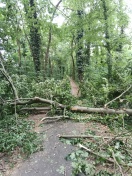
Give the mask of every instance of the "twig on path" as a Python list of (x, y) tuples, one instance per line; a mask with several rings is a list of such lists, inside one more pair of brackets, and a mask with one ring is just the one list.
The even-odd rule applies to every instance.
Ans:
[(41, 119), (41, 122), (45, 120), (52, 120), (64, 118), (69, 118), (69, 116), (55, 116), (53, 117), (45, 117)]

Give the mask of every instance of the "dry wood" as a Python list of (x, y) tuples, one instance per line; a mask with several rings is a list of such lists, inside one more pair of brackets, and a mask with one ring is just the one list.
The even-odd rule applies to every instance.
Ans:
[[(106, 139), (110, 139), (115, 138), (113, 137), (109, 136), (111, 137), (107, 136), (98, 136), (84, 135), (59, 135), (60, 138), (99, 138)], [(115, 137), (119, 139), (119, 138), (123, 139), (120, 137)]]
[(27, 107), (25, 108), (21, 108), (21, 111), (25, 111), (23, 110), (28, 111), (47, 111), (51, 110), (51, 107), (33, 107), (29, 108)]
[(15, 102), (14, 103), (13, 101), (9, 103), (12, 104), (12, 105), (16, 103), (18, 105), (26, 105), (27, 104), (28, 105), (36, 103), (44, 103), (52, 105), (56, 107), (58, 107), (63, 109), (67, 106), (64, 105), (51, 100), (41, 98), (37, 97), (32, 98), (20, 99), (19, 99)]
[(57, 109), (57, 108), (66, 109), (67, 109), (73, 112), (92, 113), (109, 114), (125, 114), (132, 115), (132, 109), (119, 109), (115, 110), (117, 109), (101, 108), (91, 108), (87, 107), (75, 106), (70, 107), (70, 108), (65, 105), (58, 103), (54, 101), (38, 97), (33, 97), (35, 98), (23, 98), (22, 100), (22, 98), (15, 101), (7, 101), (12, 105), (28, 105), (36, 103), (44, 103), (52, 105), (53, 107)]
[(127, 114), (132, 115), (132, 109), (119, 109), (121, 110), (117, 109), (119, 110), (114, 109), (104, 108), (92, 108), (77, 106), (72, 106), (71, 109), (71, 111), (76, 112), (92, 113), (96, 113), (107, 114)]
[(48, 120), (52, 120), (65, 118), (69, 118), (69, 116), (54, 116), (52, 117), (45, 117), (41, 119), (41, 121)]
[(69, 79), (71, 87), (71, 94), (75, 97), (80, 97), (81, 95), (81, 93), (79, 87), (75, 81), (73, 79), (69, 77)]

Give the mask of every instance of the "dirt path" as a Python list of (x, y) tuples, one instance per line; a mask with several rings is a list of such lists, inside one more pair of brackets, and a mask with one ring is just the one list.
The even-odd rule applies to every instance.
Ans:
[(69, 78), (71, 87), (71, 94), (75, 97), (80, 97), (81, 93), (79, 89), (79, 87), (75, 81), (71, 78)]
[[(44, 151), (41, 151), (32, 155), (29, 159), (15, 167), (11, 173), (8, 174), (11, 176), (59, 176), (63, 175), (70, 176), (72, 172), (71, 164), (70, 162), (65, 160), (65, 157), (74, 150), (76, 149), (76, 148), (70, 145), (65, 144), (59, 141), (59, 139), (58, 135), (61, 134), (80, 134), (85, 132), (85, 124), (83, 123), (75, 123), (68, 121), (66, 122), (58, 122), (50, 124), (44, 124), (43, 127), (39, 128), (37, 126), (37, 132), (44, 132), (46, 136), (45, 137), (43, 141)], [(42, 115), (38, 115), (34, 116), (34, 119), (38, 119), (42, 118)]]
[[(31, 155), (29, 159), (24, 161), (19, 162), (15, 167), (7, 172), (6, 176), (62, 176), (71, 176), (72, 174), (72, 169), (71, 162), (65, 160), (65, 157), (72, 152), (76, 150), (76, 147), (62, 143), (59, 139), (59, 135), (67, 134), (68, 135), (76, 134), (77, 135), (84, 134), (87, 128), (88, 129), (96, 129), (97, 134), (102, 135), (104, 135), (100, 133), (104, 133), (107, 130), (105, 126), (95, 125), (95, 123), (83, 123), (67, 121), (60, 121), (51, 123), (43, 124), (43, 126), (41, 120), (45, 117), (44, 113), (39, 115), (33, 115), (29, 117), (29, 120), (33, 120), (35, 123), (35, 131), (38, 133), (43, 133), (44, 135), (43, 142), (43, 146), (44, 150)], [(71, 92), (73, 96), (78, 97), (80, 96), (79, 89), (78, 85), (73, 81), (75, 80), (70, 79), (71, 88)]]

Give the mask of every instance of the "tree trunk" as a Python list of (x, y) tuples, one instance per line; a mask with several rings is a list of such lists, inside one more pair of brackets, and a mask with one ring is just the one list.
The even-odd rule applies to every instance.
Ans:
[(101, 0), (102, 2), (103, 12), (105, 23), (105, 37), (106, 47), (105, 45), (107, 52), (107, 61), (108, 69), (108, 73), (107, 78), (108, 76), (108, 81), (110, 82), (112, 78), (112, 58), (111, 54), (110, 41), (109, 43), (110, 37), (109, 32), (108, 17), (108, 9), (106, 4), (106, 0)]
[(77, 45), (77, 50), (76, 54), (77, 60), (77, 66), (78, 78), (81, 82), (83, 80), (84, 64), (83, 49), (83, 44), (82, 42), (83, 34), (82, 21), (81, 23), (83, 15), (83, 11), (82, 10), (78, 10), (77, 13), (78, 18), (80, 19), (78, 19), (79, 23), (78, 21), (79, 28), (77, 34), (77, 39), (76, 37)]
[(19, 63), (19, 69), (21, 66), (21, 50), (20, 41), (21, 40), (17, 39), (17, 43), (18, 51)]
[(63, 109), (67, 109), (73, 112), (90, 113), (108, 114), (125, 114), (132, 115), (132, 109), (120, 109), (120, 110), (105, 108), (91, 108), (87, 107), (75, 106), (71, 106), (71, 107), (55, 102), (54, 101), (41, 98), (37, 97), (33, 97), (35, 98), (19, 99), (18, 98), (15, 102), (11, 101), (7, 101), (12, 105), (30, 105), (36, 103), (44, 103), (52, 105), (55, 109), (59, 108), (65, 110)]
[(127, 114), (132, 115), (132, 109), (124, 109), (118, 110), (106, 108), (92, 108), (84, 107), (76, 106), (72, 106), (70, 110), (74, 112), (78, 112), (89, 113), (94, 113), (109, 114)]
[(86, 58), (85, 61), (87, 65), (90, 65), (90, 56), (91, 58), (90, 54), (91, 48), (90, 47), (90, 43), (89, 41), (86, 45), (86, 52), (85, 50), (86, 54)]
[(29, 3), (31, 12), (29, 12), (29, 18), (30, 22), (29, 20), (30, 36), (30, 42), (32, 55), (34, 63), (34, 67), (37, 75), (39, 74), (40, 70), (40, 42), (41, 44), (40, 40), (42, 39), (40, 39), (39, 28), (37, 20), (38, 21), (37, 15), (36, 8), (34, 0), (29, 0)]

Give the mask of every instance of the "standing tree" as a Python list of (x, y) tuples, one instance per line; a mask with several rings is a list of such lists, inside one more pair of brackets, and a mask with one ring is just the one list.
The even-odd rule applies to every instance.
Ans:
[(82, 24), (83, 17), (84, 13), (83, 10), (77, 10), (78, 21), (77, 36), (76, 40), (77, 42), (77, 50), (76, 54), (77, 58), (77, 67), (78, 77), (81, 82), (83, 78), (84, 64), (83, 49), (83, 40), (82, 42), (83, 36), (83, 28), (81, 24)]
[(37, 76), (39, 75), (40, 69), (40, 55), (41, 39), (39, 29), (40, 27), (38, 22), (37, 11), (36, 9), (37, 7), (35, 0), (29, 0), (29, 2), (28, 4), (25, 0), (24, 5), (27, 16), (27, 20), (30, 32), (30, 45), (31, 53), (33, 58), (35, 71)]
[(108, 6), (106, 0), (101, 0), (102, 4), (102, 7), (104, 19), (104, 26), (105, 30), (104, 28), (105, 38), (105, 45), (107, 52), (107, 59), (108, 73), (108, 80), (109, 82), (112, 78), (112, 58), (111, 54), (110, 41), (109, 26), (109, 22), (108, 24), (109, 18), (108, 20), (109, 16), (109, 11)]

